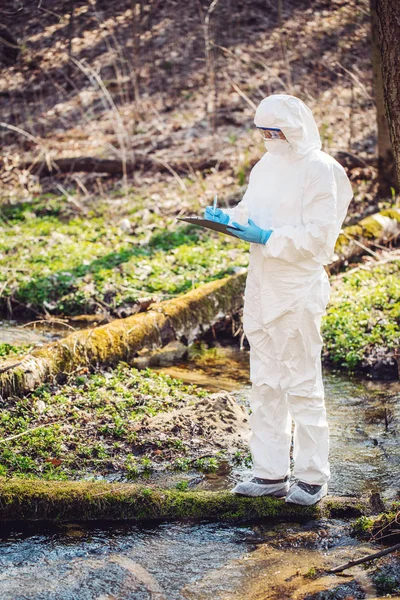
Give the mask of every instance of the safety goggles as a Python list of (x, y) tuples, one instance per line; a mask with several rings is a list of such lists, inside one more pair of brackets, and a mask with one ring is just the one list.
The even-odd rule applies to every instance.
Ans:
[(286, 139), (281, 129), (277, 128), (256, 127), (260, 132), (263, 138), (267, 140), (272, 139), (280, 139), (284, 140)]

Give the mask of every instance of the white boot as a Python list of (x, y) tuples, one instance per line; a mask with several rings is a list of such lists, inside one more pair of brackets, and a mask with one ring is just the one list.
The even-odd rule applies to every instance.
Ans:
[(327, 484), (319, 485), (312, 485), (299, 481), (292, 485), (286, 497), (286, 502), (307, 506), (313, 505), (327, 495)]
[(238, 483), (231, 491), (234, 493), (239, 495), (255, 497), (260, 496), (273, 496), (281, 498), (285, 496), (289, 489), (289, 478), (285, 477), (284, 479), (276, 480), (263, 479), (255, 477), (253, 479), (245, 482)]

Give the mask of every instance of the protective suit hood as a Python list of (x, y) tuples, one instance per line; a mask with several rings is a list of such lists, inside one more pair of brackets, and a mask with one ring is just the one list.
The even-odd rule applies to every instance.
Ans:
[(257, 127), (276, 127), (281, 129), (286, 137), (294, 153), (300, 155), (304, 155), (312, 151), (321, 149), (321, 141), (317, 126), (311, 111), (301, 100), (293, 96), (284, 94), (276, 94), (265, 98), (259, 105), (256, 111), (254, 122)]

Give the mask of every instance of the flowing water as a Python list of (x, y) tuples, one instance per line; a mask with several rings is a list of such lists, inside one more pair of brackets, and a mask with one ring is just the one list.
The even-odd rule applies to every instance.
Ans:
[[(329, 587), (342, 586), (343, 592), (329, 598), (355, 597), (376, 598), (376, 591), (362, 568), (351, 569), (349, 577), (326, 576), (315, 580), (304, 576), (311, 567), (321, 568), (340, 564), (371, 551), (372, 545), (352, 539), (345, 522), (321, 520), (304, 524), (251, 524), (237, 525), (173, 523), (147, 527), (121, 523), (105, 524), (101, 527), (74, 523), (53, 527), (32, 524), (22, 529), (3, 525), (0, 534), (0, 600), (152, 600), (210, 600), (269, 600), (296, 599)], [(374, 490), (379, 492), (386, 498), (395, 498), (400, 486), (400, 457), (398, 431), (400, 419), (400, 384), (396, 382), (376, 382), (347, 377), (333, 372), (324, 372), (326, 400), (331, 430), (331, 455), (332, 477), (329, 492), (340, 495), (356, 495)], [(202, 489), (225, 489), (251, 472), (243, 468), (228, 468), (216, 474), (203, 475), (196, 480), (195, 487)], [(181, 365), (177, 368), (163, 370), (187, 380), (202, 384), (214, 390), (221, 388), (225, 379), (189, 365)], [(230, 390), (240, 403), (248, 404), (250, 386), (241, 379), (236, 383), (230, 375)], [(247, 360), (246, 353), (239, 353), (236, 358), (241, 365)], [(363, 595), (357, 595), (358, 586), (363, 586)]]
[[(373, 491), (379, 492), (387, 499), (395, 498), (400, 488), (400, 452), (399, 435), (400, 413), (400, 382), (382, 382), (346, 376), (342, 374), (325, 370), (324, 381), (328, 419), (330, 427), (330, 450), (331, 470), (330, 493), (338, 495), (357, 495)], [(200, 373), (179, 364), (179, 367), (165, 368), (161, 370), (184, 380), (209, 387), (214, 391), (220, 389), (219, 380), (214, 374), (212, 378), (203, 369)], [(223, 475), (207, 475), (199, 485), (204, 489), (225, 489), (244, 477), (250, 475), (251, 471), (240, 468), (227, 469)], [(238, 402), (249, 406), (250, 384), (236, 383), (230, 376), (231, 392)], [(248, 360), (246, 353), (238, 352), (230, 356), (231, 361), (237, 360), (239, 374), (243, 373), (243, 363)], [(227, 378), (223, 375), (222, 382)]]
[[(304, 576), (312, 567), (321, 568), (336, 566), (372, 551), (369, 544), (359, 542), (350, 537), (345, 525), (339, 521), (321, 521), (301, 525), (291, 524), (227, 526), (207, 523), (193, 524), (175, 523), (146, 528), (128, 524), (94, 527), (72, 524), (48, 529), (35, 525), (24, 531), (3, 529), (0, 538), (0, 598), (6, 600), (90, 600), (94, 599), (143, 600), (189, 600), (229, 599), (233, 600), (303, 598), (304, 594), (343, 584), (343, 578), (328, 575), (315, 581)], [(360, 570), (353, 569), (350, 580), (360, 581), (366, 575)], [(373, 587), (372, 593), (362, 597), (375, 598)]]

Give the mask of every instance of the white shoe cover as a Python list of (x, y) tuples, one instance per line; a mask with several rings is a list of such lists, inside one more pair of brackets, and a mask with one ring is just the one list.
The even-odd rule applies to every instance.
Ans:
[(231, 492), (239, 495), (255, 497), (262, 496), (272, 496), (281, 498), (285, 496), (289, 489), (289, 481), (282, 482), (278, 483), (268, 484), (263, 484), (257, 483), (252, 480), (247, 481), (239, 483), (231, 490)]
[[(307, 506), (313, 505), (319, 501), (325, 496), (327, 495), (327, 484), (323, 484), (320, 488), (316, 493), (310, 493), (301, 487), (300, 487), (298, 483), (294, 483), (291, 487), (286, 497), (285, 502), (292, 503)], [(314, 486), (310, 486), (310, 492), (311, 491)], [(308, 488), (308, 483), (303, 486)]]

